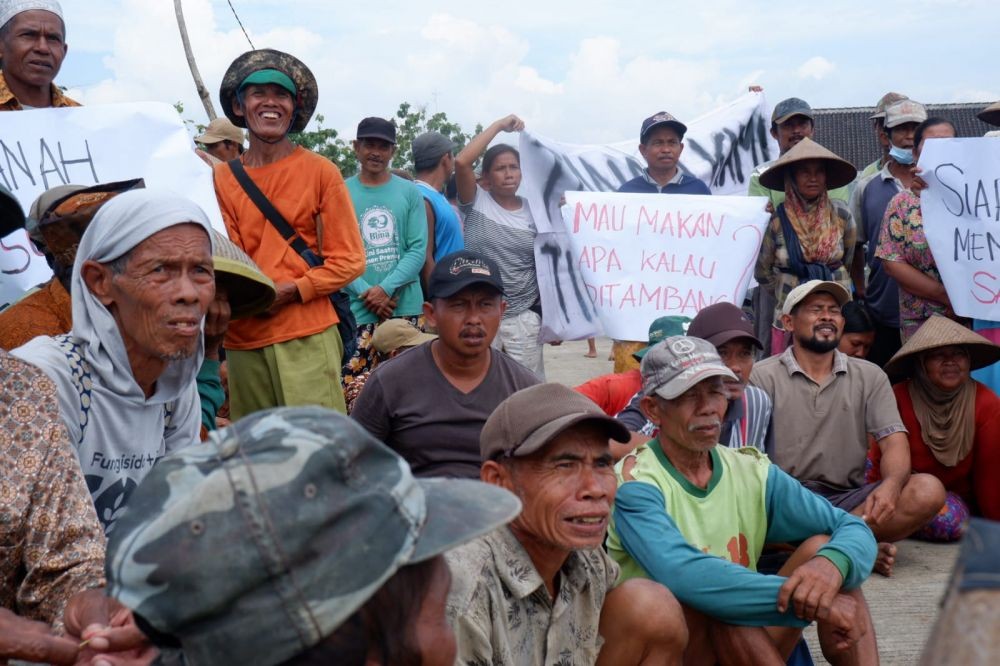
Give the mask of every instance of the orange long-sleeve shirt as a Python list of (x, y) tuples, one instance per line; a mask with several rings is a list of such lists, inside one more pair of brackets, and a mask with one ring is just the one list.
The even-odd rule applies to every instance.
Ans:
[(225, 341), (225, 348), (237, 350), (254, 349), (318, 333), (337, 323), (337, 318), (328, 296), (361, 275), (365, 268), (365, 254), (351, 200), (340, 172), (331, 161), (298, 146), (289, 156), (263, 167), (247, 168), (249, 176), (311, 249), (317, 250), (317, 225), (322, 223), (322, 245), (317, 253), (324, 257), (324, 264), (310, 269), (307, 264), (263, 215), (241, 187), (227, 164), (216, 165), (214, 173), (216, 191), (224, 221), (231, 239), (244, 250), (275, 283), (294, 281), (302, 301), (283, 306), (274, 316), (264, 315), (230, 322)]

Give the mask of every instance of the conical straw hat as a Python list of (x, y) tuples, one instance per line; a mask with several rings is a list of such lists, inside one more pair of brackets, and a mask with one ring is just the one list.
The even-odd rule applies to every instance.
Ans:
[(972, 371), (1000, 361), (1000, 347), (978, 334), (944, 316), (932, 315), (914, 334), (883, 368), (893, 383), (912, 376), (914, 362), (920, 353), (928, 350), (947, 346), (958, 345), (965, 347), (970, 356)]
[(760, 184), (769, 189), (781, 191), (785, 190), (784, 175), (787, 167), (795, 163), (815, 159), (823, 160), (826, 164), (827, 180), (827, 190), (834, 189), (844, 186), (853, 181), (857, 173), (856, 168), (851, 164), (823, 146), (809, 138), (804, 138), (777, 160), (760, 175)]
[(263, 312), (270, 307), (277, 295), (273, 281), (265, 275), (247, 254), (223, 235), (212, 229), (213, 260), (217, 283), (225, 286), (233, 320), (248, 317)]

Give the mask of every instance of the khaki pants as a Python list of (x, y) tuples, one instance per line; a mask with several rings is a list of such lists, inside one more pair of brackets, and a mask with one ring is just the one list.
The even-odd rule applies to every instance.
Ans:
[(231, 418), (235, 420), (257, 411), (279, 406), (319, 405), (347, 413), (340, 379), (342, 343), (335, 324), (323, 332), (253, 350), (227, 350), (231, 409)]

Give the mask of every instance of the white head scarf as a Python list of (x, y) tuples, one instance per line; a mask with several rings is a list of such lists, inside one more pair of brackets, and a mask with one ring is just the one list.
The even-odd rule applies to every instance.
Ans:
[(88, 260), (106, 263), (119, 258), (156, 233), (177, 224), (192, 223), (200, 225), (209, 237), (211, 226), (205, 213), (198, 205), (179, 195), (167, 191), (151, 189), (137, 189), (119, 195), (102, 206), (82, 236), (73, 267), (71, 288), (73, 325), (72, 334), (80, 344), (82, 355), (91, 366), (97, 383), (124, 398), (152, 404), (169, 402), (176, 399), (194, 384), (204, 357), (203, 334), (199, 339), (196, 353), (189, 358), (170, 362), (156, 383), (156, 391), (148, 400), (133, 376), (123, 340), (114, 317), (88, 288), (82, 278), (82, 264)]
[(63, 16), (62, 10), (60, 4), (55, 0), (0, 0), (0, 28), (15, 16), (26, 11), (37, 10), (42, 10), (50, 12), (56, 15), (62, 20)]

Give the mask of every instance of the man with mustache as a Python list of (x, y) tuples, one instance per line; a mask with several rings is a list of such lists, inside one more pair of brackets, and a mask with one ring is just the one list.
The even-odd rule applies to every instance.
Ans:
[[(709, 341), (687, 336), (672, 336), (654, 346), (642, 359), (643, 407), (660, 431), (656, 439), (618, 464), (620, 479), (607, 545), (609, 554), (621, 565), (623, 578), (650, 578), (667, 586), (683, 606), (690, 636), (684, 663), (717, 663), (723, 655), (731, 663), (784, 664), (805, 627), (815, 620), (825, 656), (834, 664), (877, 664), (877, 652), (869, 614), (860, 586), (870, 573), (877, 545), (863, 522), (810, 493), (753, 447), (734, 449), (718, 444), (728, 396), (723, 379), (736, 380)], [(777, 576), (756, 573), (765, 542), (802, 542)]]
[(1, 0), (0, 5), (0, 88), (0, 112), (37, 108), (80, 106), (77, 102), (65, 96), (53, 82), (58, 73), (68, 49), (65, 39), (66, 32), (60, 4), (55, 0)]
[[(911, 474), (910, 453), (905, 430), (886, 373), (868, 361), (847, 356), (837, 350), (844, 321), (840, 308), (851, 299), (846, 289), (837, 283), (812, 280), (792, 289), (784, 303), (782, 321), (784, 328), (792, 333), (793, 345), (782, 354), (757, 363), (751, 372), (751, 382), (769, 394), (775, 407), (771, 424), (776, 435), (772, 458), (782, 469), (835, 506), (863, 518), (880, 542), (876, 571), (890, 576), (896, 550), (891, 542), (906, 538), (933, 518), (945, 502), (945, 491), (940, 481), (929, 474)], [(869, 434), (876, 440), (881, 451), (881, 482), (864, 483)]]
[(480, 478), (479, 436), (486, 419), (503, 400), (518, 390), (539, 383), (536, 375), (501, 351), (491, 347), (505, 309), (504, 288), (497, 263), (481, 254), (464, 249), (441, 258), (431, 273), (428, 286), (428, 301), (422, 305), (427, 323), (437, 329), (439, 338), (419, 345), (378, 366), (365, 383), (350, 416), (408, 461), (415, 475)]
[(520, 390), (501, 403), (488, 419), (480, 437), (481, 480), (515, 493), (524, 507), (514, 521), (446, 554), (454, 578), (447, 609), (458, 642), (457, 664), (589, 664), (621, 666), (631, 664), (679, 664), (688, 636), (680, 606), (665, 587), (647, 580), (630, 580), (618, 586), (619, 568), (602, 549), (617, 484), (608, 441), (627, 442), (630, 435), (623, 425), (603, 413), (591, 400), (560, 384), (547, 383)]
[(391, 121), (376, 117), (368, 117), (360, 121), (353, 146), (359, 165), (359, 173), (346, 180), (366, 254), (365, 273), (346, 286), (356, 324), (356, 350), (343, 369), (342, 376), (345, 390), (349, 390), (355, 378), (374, 368), (380, 360), (371, 340), (377, 327), (390, 318), (402, 318), (419, 327), (423, 293), (419, 280), (424, 264), (428, 239), (427, 220), (422, 196), (415, 184), (392, 173), (389, 168), (396, 151), (396, 127)]

